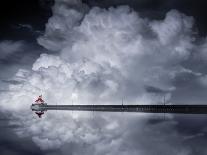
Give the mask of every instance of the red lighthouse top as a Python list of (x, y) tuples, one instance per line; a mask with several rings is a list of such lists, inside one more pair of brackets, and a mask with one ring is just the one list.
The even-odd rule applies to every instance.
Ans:
[(44, 99), (43, 101), (42, 96), (41, 94), (35, 102), (38, 104), (44, 104)]
[[(40, 95), (35, 101), (36, 104), (45, 104), (44, 100), (42, 99), (42, 95)], [(44, 113), (43, 111), (38, 111), (36, 112), (35, 112), (38, 116), (40, 119)]]

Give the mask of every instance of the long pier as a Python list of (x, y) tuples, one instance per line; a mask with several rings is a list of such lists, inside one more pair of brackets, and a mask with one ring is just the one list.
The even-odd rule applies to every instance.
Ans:
[(171, 113), (190, 114), (207, 114), (207, 105), (57, 105), (37, 104), (32, 104), (31, 106), (31, 110), (34, 111), (39, 111), (56, 110), (60, 110), (79, 111), (90, 111), (109, 112), (128, 112), (147, 113)]

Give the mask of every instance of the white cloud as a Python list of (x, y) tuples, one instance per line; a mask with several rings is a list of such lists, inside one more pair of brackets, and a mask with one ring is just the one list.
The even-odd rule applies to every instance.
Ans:
[[(97, 115), (92, 119), (91, 113), (77, 112), (62, 112), (48, 111), (40, 121), (29, 109), (36, 96), (42, 94), (48, 104), (71, 104), (74, 98), (74, 104), (120, 104), (123, 97), (126, 104), (148, 104), (161, 102), (162, 96), (145, 92), (145, 87), (150, 86), (165, 90), (176, 90), (172, 82), (176, 75), (186, 71), (180, 64), (188, 58), (195, 45), (193, 44), (192, 29), (193, 19), (174, 10), (168, 12), (164, 20), (154, 21), (147, 19), (141, 18), (138, 13), (126, 6), (123, 6), (115, 8), (103, 9), (95, 7), (88, 11), (88, 8), (79, 1), (71, 1), (57, 0), (53, 10), (53, 16), (49, 19), (44, 36), (38, 39), (39, 44), (50, 50), (57, 51), (56, 55), (42, 54), (33, 65), (32, 71), (19, 70), (15, 78), (20, 78), (24, 82), (18, 85), (10, 85), (8, 92), (1, 93), (1, 109), (12, 112), (13, 117), (19, 118), (22, 128), (16, 132), (21, 136), (29, 135), (42, 149), (61, 148), (64, 154), (65, 145), (75, 145), (82, 148), (79, 150), (71, 150), (77, 154), (109, 154), (148, 154), (149, 149), (143, 148), (145, 143), (149, 148), (158, 143), (164, 148), (166, 148), (173, 151), (167, 154), (174, 154), (179, 153), (171, 148), (172, 144), (177, 146), (180, 152), (187, 154), (185, 148), (181, 148), (181, 140), (176, 144), (174, 139), (180, 139), (179, 134), (173, 131), (174, 125), (172, 120), (168, 126), (151, 126), (152, 128), (146, 126), (148, 115), (140, 114), (127, 115), (102, 113)], [(165, 142), (166, 138), (170, 138), (170, 143)], [(147, 136), (151, 136), (152, 140), (146, 139)], [(163, 129), (165, 135), (158, 131)], [(159, 148), (157, 153), (161, 152), (161, 148)], [(171, 136), (167, 133), (172, 132)]]
[(53, 8), (53, 16), (51, 17), (46, 25), (46, 31), (43, 37), (38, 38), (38, 43), (49, 49), (51, 51), (56, 51), (60, 50), (64, 46), (69, 43), (71, 44), (76, 38), (77, 36), (73, 34), (75, 33), (73, 27), (78, 25), (83, 17), (84, 17), (84, 13), (88, 11), (88, 7), (79, 0), (56, 0), (55, 6)]

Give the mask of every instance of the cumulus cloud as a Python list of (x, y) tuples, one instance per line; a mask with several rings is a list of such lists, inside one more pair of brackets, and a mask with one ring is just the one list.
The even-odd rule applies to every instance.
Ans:
[[(48, 104), (71, 104), (73, 100), (73, 104), (120, 104), (122, 97), (126, 104), (153, 104), (160, 103), (163, 96), (161, 92), (167, 93), (167, 100), (170, 100), (170, 95), (176, 88), (173, 82), (178, 75), (192, 71), (181, 64), (188, 59), (196, 46), (195, 39), (192, 34), (193, 19), (175, 10), (168, 12), (163, 20), (150, 20), (145, 18), (141, 18), (138, 13), (127, 6), (122, 6), (115, 8), (103, 9), (96, 7), (90, 9), (78, 0), (57, 0), (53, 10), (53, 15), (49, 20), (46, 26), (45, 34), (38, 39), (38, 43), (47, 49), (56, 52), (53, 54), (41, 54), (39, 58), (35, 61), (31, 70), (20, 69), (16, 74), (14, 80), (22, 81), (17, 84), (9, 84), (9, 92), (2, 92), (0, 95), (2, 100), (0, 105), (2, 110), (12, 113), (12, 117), (19, 118), (18, 125), (23, 127), (15, 132), (20, 136), (31, 136), (34, 142), (43, 149), (54, 149), (61, 148), (62, 154), (68, 154), (69, 151), (75, 154), (148, 154), (155, 153), (150, 151), (153, 146), (159, 143), (160, 148), (156, 148), (159, 155), (164, 147), (165, 154), (180, 154), (185, 155), (189, 154), (189, 150), (181, 146), (183, 137), (174, 130), (176, 124), (171, 117), (168, 123), (161, 122), (158, 126), (146, 122), (149, 115), (140, 114), (128, 115), (105, 113), (97, 114), (92, 118), (91, 113), (81, 112), (76, 113), (64, 112), (52, 112), (48, 111), (41, 120), (37, 119), (34, 113), (32, 116), (29, 106), (36, 96), (42, 94)], [(176, 145), (177, 151), (172, 148), (172, 145)], [(165, 143), (168, 138), (169, 143)]]
[(38, 39), (38, 44), (42, 45), (52, 51), (56, 51), (61, 50), (62, 47), (69, 43), (73, 42), (76, 36), (74, 33), (73, 27), (78, 25), (84, 16), (84, 13), (88, 11), (88, 7), (79, 0), (57, 0), (52, 10), (54, 15), (51, 17), (46, 25), (46, 30), (45, 35)]

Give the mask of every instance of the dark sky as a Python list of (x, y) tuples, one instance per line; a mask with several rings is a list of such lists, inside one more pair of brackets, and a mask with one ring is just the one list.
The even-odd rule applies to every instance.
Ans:
[[(40, 54), (49, 51), (38, 45), (36, 41), (37, 37), (43, 34), (45, 29), (45, 25), (50, 17), (52, 16), (52, 12), (51, 8), (54, 4), (54, 2), (50, 0), (4, 0), (0, 2), (0, 42), (6, 40), (19, 41), (23, 42), (21, 50), (9, 57), (0, 57), (0, 67), (1, 71), (0, 76), (2, 85), (12, 82), (7, 79), (10, 76), (19, 68), (31, 68), (32, 63), (38, 58)], [(87, 4), (90, 7), (99, 6), (97, 7), (107, 8), (113, 6), (115, 7), (121, 5), (128, 5), (140, 13), (142, 17), (146, 17), (152, 19), (163, 19), (165, 15), (169, 10), (174, 9), (178, 10), (186, 15), (194, 17), (195, 21), (195, 27), (198, 31), (198, 37), (205, 37), (207, 33), (207, 0), (84, 0), (83, 2)], [(12, 131), (19, 128), (16, 126), (11, 126), (8, 122), (8, 117), (2, 115), (0, 119), (0, 155), (8, 155), (12, 154), (17, 155), (25, 155), (29, 154), (36, 155), (51, 153), (52, 151), (43, 151), (32, 141), (30, 137), (24, 138), (20, 138)], [(199, 132), (199, 128), (204, 130), (207, 120), (204, 115), (195, 118), (191, 116), (188, 118), (180, 116), (176, 116), (175, 119), (178, 123), (176, 126), (176, 130), (184, 135), (190, 135)], [(193, 147), (197, 143), (200, 145), (195, 149), (191, 149), (192, 154), (204, 155), (205, 153), (206, 135), (193, 141), (189, 141), (185, 142), (189, 147)], [(196, 89), (192, 92), (182, 93), (187, 98), (192, 96), (197, 93), (203, 97), (207, 95), (203, 92), (207, 89)], [(175, 100), (183, 100), (179, 98), (179, 94), (187, 89), (193, 89), (197, 87), (196, 84), (190, 84), (192, 85), (180, 88), (176, 93), (177, 96)], [(148, 123), (150, 126), (155, 127), (154, 124), (167, 121), (162, 119), (150, 119)], [(179, 77), (175, 83), (179, 86), (183, 79), (183, 77)], [(201, 71), (205, 70), (202, 64)], [(54, 152), (58, 154), (58, 150), (53, 150)], [(190, 122), (196, 122), (195, 125)]]
[(36, 38), (36, 33), (35, 35), (33, 31), (26, 27), (19, 28), (21, 24), (24, 25), (28, 25), (26, 24), (32, 25), (33, 29), (39, 31), (43, 31), (45, 27), (45, 24), (50, 16), (51, 16), (51, 7), (53, 3), (53, 2), (49, 1), (45, 1), (31, 0), (30, 1), (24, 0), (10, 0), (6, 1), (2, 1), (0, 6), (0, 10), (1, 26), (0, 24), (1, 31), (1, 35), (0, 39), (3, 40), (7, 39), (18, 40), (28, 40)]

